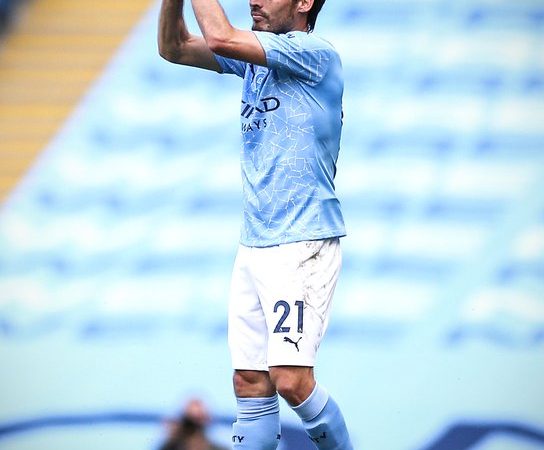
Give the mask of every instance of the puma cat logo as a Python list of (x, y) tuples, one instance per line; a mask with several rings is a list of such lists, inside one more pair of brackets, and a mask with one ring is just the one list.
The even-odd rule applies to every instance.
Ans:
[(284, 337), (283, 340), (285, 342), (291, 343), (294, 344), (297, 350), (298, 353), (299, 351), (299, 349), (298, 344), (302, 338), (301, 336), (296, 342), (292, 340), (288, 337)]
[(311, 437), (310, 435), (310, 438), (313, 442), (318, 443), (322, 440), (327, 438), (326, 432), (322, 432), (322, 434), (318, 437)]

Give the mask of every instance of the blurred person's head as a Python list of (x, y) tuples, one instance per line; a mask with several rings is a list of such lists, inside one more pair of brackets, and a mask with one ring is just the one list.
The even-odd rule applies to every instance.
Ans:
[(209, 450), (212, 448), (211, 444), (208, 440), (205, 431), (206, 427), (211, 421), (210, 415), (203, 401), (194, 397), (186, 403), (179, 417), (175, 419), (169, 420), (166, 424), (168, 428), (168, 438), (160, 450)]
[(180, 425), (185, 432), (190, 434), (200, 430), (203, 430), (210, 421), (210, 415), (203, 401), (195, 398), (188, 401), (181, 416)]

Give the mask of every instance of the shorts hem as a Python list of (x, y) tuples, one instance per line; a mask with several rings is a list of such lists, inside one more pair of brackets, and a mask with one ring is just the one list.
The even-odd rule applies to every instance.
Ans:
[(291, 360), (271, 361), (270, 363), (266, 364), (234, 363), (232, 365), (233, 370), (242, 370), (265, 371), (269, 371), (270, 367), (286, 366), (303, 367), (315, 367), (315, 360), (302, 360), (298, 359), (296, 360)]
[(315, 367), (315, 359), (311, 359), (309, 358), (305, 359), (299, 358), (293, 359), (289, 359), (281, 358), (283, 359), (272, 360), (268, 362), (268, 367), (287, 366), (310, 367)]
[(261, 364), (239, 363), (232, 363), (232, 366), (233, 370), (242, 370), (263, 371), (268, 371), (268, 366), (265, 364)]

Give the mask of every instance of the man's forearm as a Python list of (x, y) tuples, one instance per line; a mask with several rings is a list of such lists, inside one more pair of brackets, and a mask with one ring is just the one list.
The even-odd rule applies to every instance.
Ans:
[(159, 54), (165, 59), (174, 63), (197, 67), (220, 72), (221, 68), (212, 52), (208, 47), (204, 39), (200, 36), (195, 36), (189, 33), (183, 15), (183, 0), (162, 0), (159, 21), (158, 40)]
[(210, 48), (214, 48), (217, 42), (226, 40), (234, 30), (227, 17), (223, 9), (217, 0), (192, 0), (192, 6), (201, 31)]
[(159, 19), (158, 41), (159, 53), (165, 58), (178, 56), (181, 50), (183, 42), (188, 40), (190, 36), (183, 17), (183, 0), (163, 0), (161, 7)]
[(204, 37), (190, 34), (183, 17), (183, 0), (162, 0), (159, 22), (158, 40), (159, 46), (159, 54), (168, 61), (175, 63), (203, 68), (220, 72), (223, 71), (217, 60), (215, 55), (233, 58), (260, 65), (266, 65), (266, 59), (262, 47), (254, 34), (249, 31), (235, 29), (228, 20), (223, 9), (217, 0), (192, 0), (193, 9), (198, 23)]
[(266, 57), (263, 48), (254, 33), (250, 31), (237, 29), (232, 26), (218, 0), (192, 0), (192, 4), (195, 15), (201, 31), (204, 36), (206, 44), (211, 51), (218, 55), (264, 66), (266, 65)]

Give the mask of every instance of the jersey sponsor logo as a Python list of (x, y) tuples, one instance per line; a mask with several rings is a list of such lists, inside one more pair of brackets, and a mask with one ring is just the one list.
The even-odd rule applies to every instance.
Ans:
[(280, 107), (281, 103), (279, 99), (275, 97), (265, 97), (267, 98), (260, 99), (257, 105), (252, 105), (242, 100), (243, 109), (240, 115), (246, 119), (250, 119), (252, 115), (256, 112), (261, 113), (268, 113), (276, 110)]
[(268, 126), (267, 118), (252, 118), (256, 113), (265, 114), (276, 110), (280, 107), (281, 103), (279, 99), (275, 97), (267, 97), (260, 100), (257, 105), (250, 104), (242, 100), (242, 108), (241, 115), (244, 119), (248, 119), (248, 122), (242, 123), (242, 132), (244, 133), (262, 130)]
[(267, 120), (265, 117), (264, 119), (260, 119), (254, 120), (250, 122), (242, 124), (242, 130), (244, 133), (257, 130), (258, 131), (263, 129), (267, 127), (268, 125)]
[(244, 441), (245, 436), (233, 435), (232, 438), (232, 442), (235, 443), (242, 443), (243, 439)]

